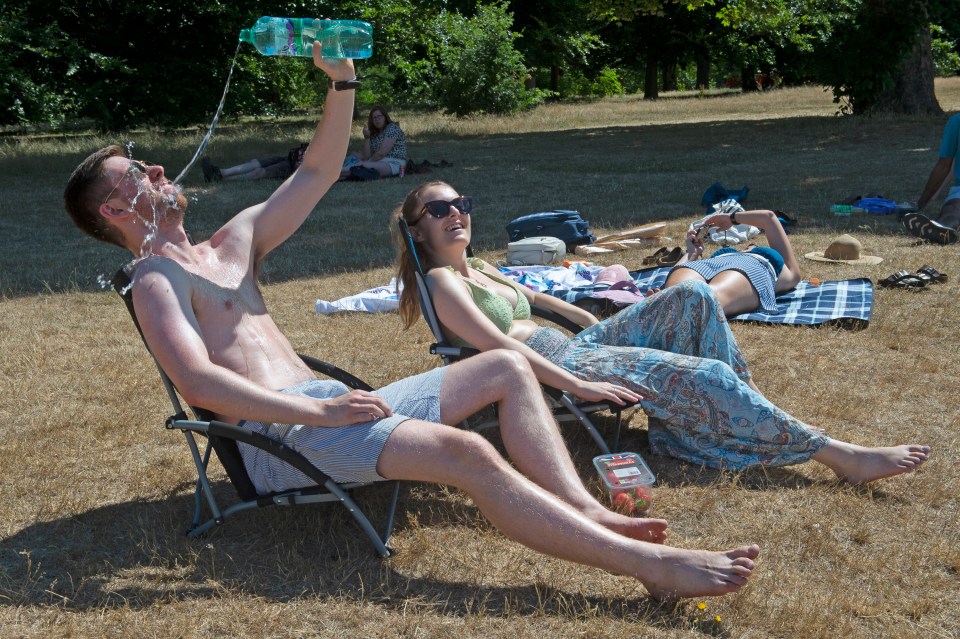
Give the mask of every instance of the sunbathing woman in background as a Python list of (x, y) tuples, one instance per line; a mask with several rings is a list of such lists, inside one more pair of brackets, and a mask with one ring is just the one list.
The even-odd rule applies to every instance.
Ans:
[[(461, 196), (445, 182), (430, 182), (409, 193), (394, 219), (402, 216), (410, 228), (410, 238), (400, 238), (399, 276), (404, 285), (399, 310), (407, 328), (420, 315), (415, 278), (418, 261), (427, 275), (426, 280), (443, 330), (452, 341), (485, 351), (503, 348), (519, 352), (529, 361), (539, 381), (587, 400), (640, 401), (649, 419), (649, 443), (653, 453), (673, 456), (693, 463), (736, 470), (759, 466), (785, 466), (813, 459), (831, 468), (840, 478), (857, 484), (914, 470), (928, 458), (929, 447), (912, 445), (868, 448), (835, 440), (785, 413), (748, 385), (750, 373), (712, 290), (703, 282), (688, 281), (661, 291), (601, 322), (584, 310), (547, 295), (541, 295), (504, 279), (495, 267), (465, 254), (471, 239), (472, 198)], [(541, 327), (529, 319), (532, 302), (559, 313), (587, 328), (571, 339), (556, 329)]]
[[(739, 211), (733, 215), (719, 214), (708, 217), (701, 226), (688, 232), (686, 238), (687, 253), (671, 271), (664, 285), (664, 289), (689, 280), (706, 282), (715, 293), (727, 317), (762, 309), (769, 312), (777, 312), (776, 295), (793, 289), (801, 279), (800, 267), (785, 231), (774, 212), (766, 210)], [(729, 246), (718, 249), (707, 259), (702, 258), (704, 247), (698, 232), (701, 228), (713, 227), (720, 231), (724, 231), (737, 224), (747, 224), (757, 227), (766, 235), (769, 247), (751, 246), (742, 251)]]

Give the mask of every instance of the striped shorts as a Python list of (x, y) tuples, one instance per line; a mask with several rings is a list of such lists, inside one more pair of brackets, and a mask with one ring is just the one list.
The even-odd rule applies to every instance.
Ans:
[(719, 274), (728, 270), (736, 270), (745, 276), (757, 294), (759, 299), (761, 308), (768, 312), (774, 313), (778, 312), (775, 288), (776, 278), (772, 269), (767, 262), (758, 256), (749, 255), (741, 253), (728, 253), (716, 257), (683, 263), (674, 268), (687, 268), (693, 270), (702, 276), (708, 283)]
[[(294, 449), (338, 483), (385, 481), (376, 471), (377, 462), (389, 436), (398, 425), (410, 419), (440, 422), (440, 393), (445, 368), (438, 368), (426, 373), (403, 379), (373, 392), (386, 400), (394, 414), (390, 417), (343, 427), (320, 427), (243, 421), (239, 425), (272, 438)], [(239, 449), (250, 479), (260, 494), (314, 485), (313, 481), (297, 470), (261, 449), (241, 443)], [(306, 381), (280, 392), (323, 400), (333, 398), (349, 392), (349, 388), (337, 381), (316, 379)]]

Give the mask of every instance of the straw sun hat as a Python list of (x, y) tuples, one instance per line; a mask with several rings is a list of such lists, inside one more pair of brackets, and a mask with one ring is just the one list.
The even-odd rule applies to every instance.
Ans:
[(817, 261), (864, 265), (875, 265), (883, 261), (882, 257), (862, 254), (862, 244), (855, 238), (847, 234), (838, 237), (829, 245), (825, 251), (816, 251), (805, 254), (806, 258)]

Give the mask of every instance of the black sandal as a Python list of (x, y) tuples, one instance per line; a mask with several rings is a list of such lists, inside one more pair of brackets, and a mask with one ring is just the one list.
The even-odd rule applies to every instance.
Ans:
[(901, 270), (881, 280), (878, 280), (878, 285), (882, 287), (906, 289), (920, 289), (926, 287), (926, 282), (915, 274), (910, 273), (905, 270)]
[(915, 276), (928, 284), (941, 283), (948, 282), (949, 276), (941, 273), (929, 265), (923, 265), (916, 272)]

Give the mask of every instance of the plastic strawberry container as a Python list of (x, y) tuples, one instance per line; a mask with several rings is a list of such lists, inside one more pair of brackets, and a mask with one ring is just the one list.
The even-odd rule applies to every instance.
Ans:
[(597, 456), (592, 461), (599, 475), (601, 483), (615, 511), (628, 515), (644, 515), (650, 510), (653, 500), (653, 485), (657, 479), (640, 455), (628, 451)]

